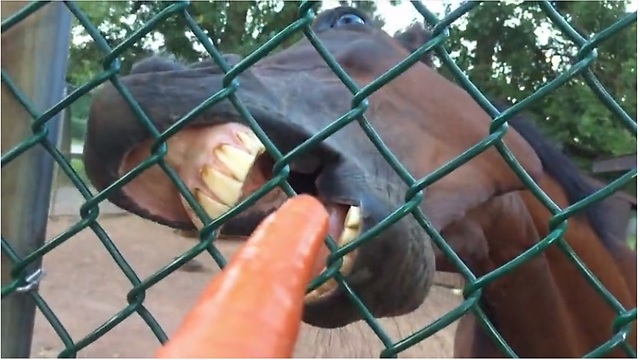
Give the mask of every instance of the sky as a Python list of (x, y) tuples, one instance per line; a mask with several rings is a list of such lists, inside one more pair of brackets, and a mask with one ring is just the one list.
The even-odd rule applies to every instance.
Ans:
[[(388, 33), (392, 35), (397, 31), (406, 27), (416, 20), (422, 19), (422, 17), (408, 0), (401, 0), (399, 4), (395, 6), (391, 5), (390, 1), (377, 1), (378, 12), (385, 22), (384, 30)], [(464, 0), (422, 0), (425, 7), (438, 16), (443, 17), (445, 10), (445, 4), (450, 3), (454, 9), (461, 4)], [(73, 43), (81, 43), (91, 39), (79, 29), (73, 29), (78, 31), (73, 36)], [(335, 0), (324, 0), (320, 9), (325, 9), (335, 7), (339, 5), (339, 1)], [(638, 0), (634, 0), (628, 7), (628, 11), (636, 11)], [(464, 15), (457, 23), (464, 23)], [(508, 1), (518, 2), (521, 0), (506, 0)], [(550, 36), (543, 33), (538, 36)]]
[[(377, 9), (379, 14), (385, 21), (383, 29), (392, 36), (397, 31), (405, 28), (416, 20), (422, 21), (423, 17), (408, 0), (401, 0), (400, 4), (394, 6), (388, 1), (377, 1)], [(465, 0), (424, 0), (420, 2), (430, 11), (441, 19), (445, 14), (445, 8), (446, 4), (451, 4), (451, 9), (455, 9), (462, 4)], [(558, 29), (554, 28), (552, 24), (544, 24), (535, 30), (538, 39), (546, 44), (548, 38), (559, 35)], [(320, 10), (322, 10), (335, 7), (339, 5), (339, 1), (335, 0), (324, 0)], [(638, 0), (633, 0), (627, 7), (627, 11), (637, 11), (637, 4)], [(465, 15), (455, 21), (458, 27), (464, 28), (466, 22)], [(550, 61), (556, 66), (558, 66), (560, 59), (552, 56)], [(521, 0), (504, 0), (504, 1), (516, 3), (523, 1)], [(466, 46), (473, 48), (473, 44), (465, 43)], [(454, 58), (456, 54), (451, 54)]]
[[(404, 28), (415, 20), (423, 18), (409, 1), (404, 0), (398, 5), (392, 6), (389, 1), (377, 1), (377, 7), (381, 16), (385, 21), (385, 26), (382, 28), (388, 33), (392, 34), (399, 30)], [(460, 0), (450, 0), (446, 1), (440, 0), (424, 0), (422, 2), (428, 10), (439, 16), (444, 15), (445, 3), (451, 3), (454, 9), (464, 1)], [(339, 1), (333, 0), (325, 0), (322, 5), (322, 9), (331, 8), (339, 5)], [(629, 11), (637, 11), (637, 0), (634, 0), (628, 8)]]
[[(385, 22), (385, 26), (383, 28), (387, 33), (394, 34), (396, 31), (404, 28), (415, 20), (421, 19), (421, 15), (417, 12), (412, 4), (408, 1), (403, 1), (398, 5), (395, 6), (391, 5), (389, 1), (377, 1), (377, 7), (378, 11)], [(427, 9), (439, 16), (444, 14), (445, 5), (445, 1), (439, 0), (427, 0), (422, 2)], [(331, 0), (325, 0), (322, 5), (322, 9), (331, 8), (339, 5), (339, 1)], [(460, 0), (447, 1), (454, 5), (459, 4), (463, 1)]]

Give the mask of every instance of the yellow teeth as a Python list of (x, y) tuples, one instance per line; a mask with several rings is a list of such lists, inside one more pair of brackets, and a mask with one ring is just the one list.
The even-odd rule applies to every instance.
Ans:
[(225, 144), (214, 150), (214, 156), (226, 166), (234, 178), (243, 183), (254, 163), (256, 156), (235, 147)]
[(195, 194), (196, 199), (209, 216), (213, 219), (218, 217), (223, 214), (231, 208), (214, 200), (202, 192), (196, 189)]
[[(243, 149), (226, 144), (222, 144), (213, 150), (213, 154), (224, 167), (229, 176), (210, 165), (204, 165), (201, 170), (201, 178), (210, 191), (204, 191), (196, 188), (194, 192), (195, 198), (209, 216), (214, 219), (225, 213), (238, 202), (242, 195), (242, 188), (257, 157), (265, 151), (265, 147), (253, 133), (240, 131), (235, 134)], [(204, 225), (181, 195), (183, 206), (194, 224), (199, 230)], [(206, 195), (211, 193), (213, 197)]]
[(246, 147), (246, 151), (227, 144), (221, 145), (214, 150), (214, 155), (227, 169), (232, 176), (228, 176), (211, 166), (204, 166), (202, 169), (202, 178), (214, 195), (225, 205), (230, 207), (236, 204), (242, 195), (242, 187), (258, 155), (264, 152), (264, 147), (254, 134), (239, 132), (236, 134), (239, 141)]
[(361, 223), (362, 219), (361, 218), (360, 207), (351, 206), (348, 211), (345, 218), (344, 228), (339, 240), (339, 245), (341, 246), (349, 243), (355, 239), (360, 233)]
[[(231, 208), (212, 199), (208, 196), (198, 189), (195, 189), (194, 194), (196, 200), (207, 214), (213, 219), (214, 219), (220, 216)], [(195, 212), (188, 203), (185, 198), (181, 195), (180, 197), (184, 208), (197, 229), (200, 229), (204, 227), (204, 225)]]
[[(346, 215), (343, 230), (339, 240), (339, 245), (342, 246), (352, 242), (361, 233), (362, 221), (360, 210), (358, 207), (351, 206)], [(306, 295), (305, 300), (311, 302), (320, 299), (338, 288), (338, 284), (332, 277), (314, 290)], [(343, 255), (342, 265), (339, 271), (342, 275), (347, 275), (352, 271), (355, 258), (355, 250)]]
[(228, 176), (222, 173), (210, 166), (204, 166), (202, 170), (202, 179), (208, 187), (210, 191), (226, 205), (233, 206), (237, 202), (241, 195), (243, 183)]
[(352, 228), (356, 228), (360, 227), (362, 219), (361, 218), (360, 208), (359, 207), (351, 206), (348, 211), (346, 215), (345, 223), (345, 227)]
[(257, 137), (252, 133), (239, 132), (236, 134), (238, 139), (252, 154), (256, 156), (261, 154), (265, 151), (265, 147)]

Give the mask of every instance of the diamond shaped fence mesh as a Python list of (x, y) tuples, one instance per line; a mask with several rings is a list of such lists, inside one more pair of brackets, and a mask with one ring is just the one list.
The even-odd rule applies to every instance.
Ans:
[[(592, 195), (564, 209), (555, 204), (525, 172), (502, 140), (512, 116), (579, 75), (616, 118), (635, 136), (637, 124), (616, 102), (604, 88), (589, 66), (597, 59), (597, 47), (611, 37), (636, 22), (636, 12), (628, 14), (590, 38), (583, 38), (547, 0), (537, 4), (565, 37), (580, 49), (569, 69), (537, 90), (530, 96), (502, 112), (497, 111), (456, 64), (447, 51), (446, 44), (450, 25), (477, 6), (478, 2), (466, 2), (442, 18), (438, 18), (419, 2), (411, 3), (433, 29), (433, 38), (404, 60), (365, 87), (359, 87), (347, 74), (323, 46), (309, 26), (315, 17), (311, 2), (300, 2), (298, 19), (285, 28), (233, 67), (229, 66), (189, 12), (189, 1), (179, 1), (168, 5), (116, 47), (109, 46), (98, 29), (74, 2), (65, 2), (64, 6), (82, 25), (103, 53), (103, 70), (90, 81), (77, 87), (44, 112), (39, 110), (5, 70), (3, 61), (2, 84), (31, 117), (30, 133), (19, 140), (15, 146), (3, 150), (1, 163), (3, 169), (34, 148), (44, 149), (44, 156), (58, 164), (86, 200), (79, 210), (81, 219), (65, 232), (27, 253), (17, 252), (14, 240), (2, 233), (2, 261), (10, 263), (10, 271), (3, 270), (2, 303), (19, 293), (29, 297), (50, 323), (65, 345), (59, 357), (75, 357), (79, 351), (94, 342), (130, 316), (141, 317), (161, 343), (168, 337), (145, 304), (146, 291), (191, 259), (207, 251), (222, 268), (226, 261), (215, 245), (216, 229), (228, 219), (243, 210), (272, 189), (280, 186), (290, 196), (296, 193), (287, 183), (289, 169), (288, 162), (351, 122), (357, 122), (379, 151), (410, 187), (405, 204), (386, 219), (362, 235), (347, 249), (340, 249), (332, 242), (333, 264), (310, 284), (311, 290), (330, 278), (348, 287), (338, 270), (340, 257), (352, 248), (363, 245), (386, 227), (408, 214), (416, 219), (437, 245), (447, 254), (453, 254), (453, 250), (433, 228), (418, 207), (423, 190), (454, 169), (490, 147), (494, 146), (535, 195), (554, 215), (549, 225), (551, 231), (538, 245), (490, 273), (476, 278), (457, 257), (450, 257), (467, 280), (464, 301), (453, 310), (405, 339), (393, 340), (354, 293), (348, 293), (382, 343), (380, 356), (392, 357), (439, 331), (467, 313), (474, 312), (507, 354), (516, 355), (489, 321), (478, 304), (482, 288), (551, 246), (558, 246), (619, 315), (612, 325), (611, 339), (586, 356), (601, 356), (616, 347), (621, 347), (631, 356), (637, 356), (625, 340), (630, 331), (630, 323), (636, 320), (636, 309), (625, 309), (612, 294), (607, 291), (576, 255), (563, 238), (568, 218), (586, 207), (611, 195), (636, 177), (635, 168)], [(276, 160), (273, 178), (258, 191), (236, 206), (234, 210), (210, 223), (201, 232), (201, 240), (188, 251), (150, 276), (141, 279), (123, 257), (98, 221), (99, 206), (114, 189), (122, 186), (151, 166), (159, 165), (179, 188), (182, 194), (203, 217), (202, 211), (175, 171), (162, 161), (167, 152), (166, 141), (203, 110), (225, 99), (229, 100), (263, 142), (271, 154), (280, 154), (235, 93), (240, 84), (237, 77), (292, 35), (301, 32), (310, 41), (329, 66), (353, 94), (351, 110), (290, 153), (280, 155)], [(415, 63), (426, 53), (434, 51), (444, 65), (492, 118), (489, 136), (466, 152), (424, 178), (414, 179), (383, 143), (364, 117), (368, 97)], [(161, 23), (172, 17), (183, 17), (189, 29), (202, 44), (213, 60), (225, 73), (223, 88), (166, 131), (160, 133), (118, 79), (120, 68), (119, 56)], [(152, 155), (126, 175), (103, 191), (94, 194), (73, 169), (68, 159), (57, 149), (51, 136), (53, 119), (80, 97), (105, 82), (111, 82), (133, 108), (140, 121), (157, 140)], [(128, 304), (99, 327), (79, 339), (72, 339), (62, 323), (37, 291), (32, 291), (39, 275), (36, 264), (48, 253), (87, 227), (94, 232), (132, 285), (126, 297)], [(2, 21), (2, 35), (41, 10), (48, 2), (36, 1), (28, 4)], [(37, 211), (30, 207), (24, 211)]]

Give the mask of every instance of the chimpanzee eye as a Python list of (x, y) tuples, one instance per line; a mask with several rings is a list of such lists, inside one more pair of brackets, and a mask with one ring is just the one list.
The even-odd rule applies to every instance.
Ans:
[(334, 23), (332, 27), (336, 27), (346, 25), (357, 24), (357, 23), (361, 24), (365, 24), (365, 20), (363, 19), (359, 16), (351, 13), (347, 13), (339, 17)]

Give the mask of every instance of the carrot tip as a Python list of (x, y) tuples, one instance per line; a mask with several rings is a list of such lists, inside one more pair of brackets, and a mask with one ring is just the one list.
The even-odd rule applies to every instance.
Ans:
[[(292, 357), (301, 321), (306, 286), (311, 279), (314, 265), (324, 239), (328, 235), (329, 216), (323, 204), (313, 196), (304, 194), (290, 198), (277, 210), (262, 221), (241, 249), (232, 258), (222, 272), (211, 281), (174, 336), (156, 352), (156, 357), (175, 357), (179, 358), (204, 357), (210, 358), (223, 357)], [(239, 344), (238, 340), (251, 343)]]

